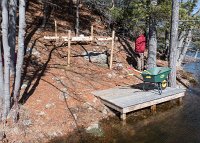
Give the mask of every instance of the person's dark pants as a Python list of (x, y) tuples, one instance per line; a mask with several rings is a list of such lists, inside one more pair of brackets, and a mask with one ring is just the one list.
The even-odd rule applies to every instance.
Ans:
[(139, 71), (143, 71), (144, 69), (144, 53), (137, 53), (137, 68)]

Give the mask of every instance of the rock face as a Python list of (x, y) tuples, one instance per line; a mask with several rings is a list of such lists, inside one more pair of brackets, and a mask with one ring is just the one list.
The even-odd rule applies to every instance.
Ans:
[(24, 120), (23, 123), (24, 126), (28, 126), (32, 125), (32, 120), (28, 119), (29, 120)]
[(5, 133), (2, 131), (0, 131), (0, 141), (4, 141), (3, 140), (5, 137)]
[(37, 57), (40, 57), (40, 52), (38, 50), (34, 48), (32, 49), (28, 47), (26, 50), (26, 54), (31, 54)]
[(59, 99), (62, 101), (64, 101), (68, 98), (69, 94), (67, 91), (62, 91), (61, 93), (60, 91)]
[(87, 51), (89, 52), (83, 52), (82, 54), (86, 60), (90, 61), (90, 62), (99, 64), (103, 65), (107, 65), (108, 61), (107, 55), (104, 53), (97, 52), (91, 51)]
[(103, 132), (99, 125), (99, 123), (93, 123), (95, 124), (91, 124), (87, 129), (86, 127), (86, 132), (91, 134), (95, 136), (100, 136), (98, 137), (103, 136)]

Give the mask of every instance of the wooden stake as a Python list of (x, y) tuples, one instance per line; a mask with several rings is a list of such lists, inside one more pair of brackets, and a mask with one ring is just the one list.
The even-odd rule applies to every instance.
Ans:
[(181, 96), (178, 100), (178, 104), (181, 105), (183, 104), (183, 98)]
[(112, 69), (113, 57), (114, 43), (115, 35), (115, 31), (112, 31), (112, 38), (111, 49), (110, 62), (110, 69)]
[(93, 24), (91, 27), (91, 41), (93, 44), (94, 37), (93, 33), (94, 29), (93, 28)]
[(54, 23), (55, 21), (55, 37), (57, 37), (57, 21), (55, 19)]
[(70, 65), (70, 54), (71, 50), (70, 52), (71, 48), (71, 30), (69, 30), (68, 33), (68, 63), (67, 61), (68, 65), (69, 67)]
[(123, 121), (126, 120), (126, 113), (121, 113), (120, 115), (120, 119)]
[(55, 31), (56, 43), (57, 45), (58, 39), (57, 36), (58, 38), (57, 31), (57, 22), (58, 21), (54, 20), (55, 24)]
[(152, 105), (151, 107), (151, 111), (152, 113), (156, 113), (156, 105)]

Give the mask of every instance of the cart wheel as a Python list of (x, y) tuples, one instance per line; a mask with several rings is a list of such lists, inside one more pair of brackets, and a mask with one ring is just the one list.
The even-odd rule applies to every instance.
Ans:
[(167, 87), (167, 81), (165, 80), (163, 80), (161, 84), (162, 91), (163, 90)]

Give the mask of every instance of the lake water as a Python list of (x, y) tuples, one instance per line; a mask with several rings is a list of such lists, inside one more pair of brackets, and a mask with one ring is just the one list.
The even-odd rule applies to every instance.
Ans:
[[(196, 87), (197, 88), (192, 88), (187, 90), (186, 95), (181, 106), (178, 106), (176, 102), (171, 102), (159, 105), (158, 106), (158, 110), (156, 114), (153, 114), (147, 109), (134, 113), (129, 114), (127, 121), (125, 125), (117, 118), (107, 119), (100, 123), (102, 129), (104, 133), (102, 137), (96, 137), (89, 134), (79, 134), (83, 136), (77, 140), (78, 132), (74, 132), (69, 136), (61, 139), (55, 140), (52, 142), (66, 143), (71, 142), (104, 143), (200, 143), (200, 89)], [(198, 77), (200, 70), (199, 71), (200, 63), (191, 63), (184, 65), (184, 69), (194, 74)]]
[[(194, 57), (196, 53), (196, 52), (187, 51), (186, 55)], [(200, 58), (200, 53), (199, 51), (197, 57)]]

